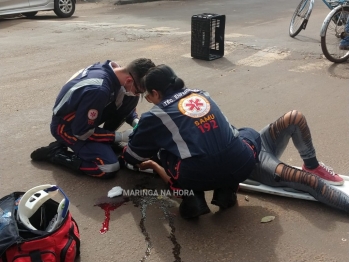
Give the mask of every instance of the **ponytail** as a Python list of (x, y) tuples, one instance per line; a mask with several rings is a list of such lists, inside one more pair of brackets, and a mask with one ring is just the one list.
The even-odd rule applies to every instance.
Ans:
[(175, 91), (184, 88), (185, 85), (183, 80), (180, 78), (178, 78), (174, 72), (169, 66), (163, 64), (155, 67), (151, 68), (143, 78), (141, 82), (141, 86), (145, 88), (148, 92), (151, 92), (152, 90), (156, 90), (162, 94), (163, 95), (165, 95), (168, 91), (173, 90)]
[(173, 80), (171, 80), (170, 88), (172, 88), (174, 90), (179, 90), (183, 88), (184, 88), (184, 82), (180, 77), (179, 79), (176, 75), (174, 78), (173, 76)]

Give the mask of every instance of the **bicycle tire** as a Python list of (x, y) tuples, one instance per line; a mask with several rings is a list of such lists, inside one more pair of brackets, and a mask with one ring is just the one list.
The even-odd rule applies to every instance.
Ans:
[(344, 7), (337, 10), (327, 21), (323, 23), (322, 30), (326, 30), (324, 36), (321, 36), (321, 45), (322, 51), (325, 57), (330, 61), (336, 63), (341, 63), (347, 61), (349, 57), (349, 50), (339, 50), (339, 44), (343, 37), (342, 33), (344, 32), (346, 24), (347, 19), (349, 19), (349, 7)]
[(289, 27), (289, 35), (292, 37), (294, 37), (299, 34), (300, 31), (305, 28), (307, 21), (305, 18), (305, 16), (307, 13), (310, 7), (310, 1), (312, 0), (301, 0), (301, 1), (293, 14)]

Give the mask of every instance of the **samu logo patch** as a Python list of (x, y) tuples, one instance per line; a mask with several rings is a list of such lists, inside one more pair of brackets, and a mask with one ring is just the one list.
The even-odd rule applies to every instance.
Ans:
[(179, 111), (183, 114), (193, 118), (199, 118), (205, 116), (210, 110), (210, 104), (208, 100), (204, 97), (197, 94), (192, 94), (180, 100), (178, 104)]
[(88, 112), (88, 118), (91, 120), (95, 120), (98, 116), (98, 111), (95, 109), (90, 109)]

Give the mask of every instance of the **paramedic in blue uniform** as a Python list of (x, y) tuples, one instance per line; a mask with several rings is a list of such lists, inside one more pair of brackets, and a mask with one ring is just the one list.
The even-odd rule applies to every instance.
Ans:
[[(160, 65), (150, 70), (141, 81), (142, 85), (146, 89), (145, 98), (155, 105), (149, 112), (142, 114), (138, 127), (130, 137), (129, 143), (123, 154), (125, 161), (144, 169), (150, 168), (160, 175), (164, 181), (168, 183), (173, 190), (177, 188), (195, 190), (195, 196), (184, 197), (180, 207), (180, 214), (186, 218), (196, 217), (209, 212), (204, 196), (204, 190), (214, 190), (213, 198), (211, 203), (224, 209), (235, 205), (238, 183), (248, 178), (253, 179), (267, 185), (275, 187), (289, 187), (302, 191), (307, 192), (320, 202), (343, 211), (349, 212), (349, 196), (339, 190), (337, 186), (342, 186), (344, 181), (332, 168), (317, 160), (309, 127), (304, 115), (296, 110), (289, 111), (274, 122), (269, 124), (258, 133), (251, 128), (236, 129), (228, 123), (218, 107), (204, 91), (186, 89), (183, 82), (168, 66)], [(280, 158), (291, 138), (303, 161), (302, 169), (295, 168), (282, 162)]]
[(180, 206), (181, 217), (188, 218), (196, 217), (210, 212), (205, 200), (204, 191), (209, 190), (214, 190), (212, 204), (225, 208), (233, 205), (236, 200), (233, 196), (240, 182), (245, 180), (255, 167), (260, 147), (260, 138), (258, 132), (250, 128), (238, 130), (230, 124), (219, 108), (206, 92), (199, 90), (194, 90), (186, 88), (182, 79), (178, 78), (169, 66), (163, 65), (150, 69), (140, 84), (146, 89), (146, 99), (155, 105), (150, 111), (143, 114), (134, 132), (130, 137), (130, 141), (123, 155), (125, 161), (130, 164), (137, 165), (157, 155), (166, 173), (161, 172), (156, 166), (151, 166), (170, 186), (171, 190), (193, 190), (194, 195), (184, 196)]
[(109, 60), (103, 63), (96, 63), (77, 72), (63, 87), (59, 93), (53, 108), (53, 114), (51, 124), (51, 133), (56, 140), (46, 147), (42, 147), (32, 152), (31, 157), (33, 161), (47, 161), (65, 166), (74, 170), (79, 170), (88, 175), (96, 177), (111, 177), (120, 169), (120, 165), (112, 147), (112, 143), (127, 142), (132, 129), (121, 132), (115, 131), (125, 122), (134, 127), (138, 122), (136, 107), (140, 95), (145, 91), (140, 88), (140, 80), (150, 68), (155, 66), (151, 59), (141, 58), (133, 61), (125, 67), (121, 67), (116, 63)]

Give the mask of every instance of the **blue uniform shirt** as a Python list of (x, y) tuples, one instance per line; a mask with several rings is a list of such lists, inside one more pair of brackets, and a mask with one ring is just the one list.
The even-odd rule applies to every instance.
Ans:
[[(115, 103), (120, 94), (121, 85), (111, 66), (111, 61), (107, 60), (104, 64), (98, 63), (94, 64), (84, 69), (64, 85), (57, 98), (53, 110), (53, 116), (51, 126), (51, 131), (55, 137), (57, 135), (63, 136), (58, 129), (64, 126), (65, 131), (77, 138), (81, 140), (92, 140), (98, 142), (113, 142), (115, 138), (114, 132), (108, 131), (98, 127), (101, 123), (101, 119), (104, 108), (111, 103)], [(135, 109), (126, 119), (127, 123), (131, 124), (134, 119), (138, 117)], [(69, 145), (69, 140), (73, 143), (72, 139), (64, 138)], [(138, 97), (133, 98), (138, 100)]]
[(148, 112), (142, 114), (137, 128), (130, 137), (130, 141), (127, 148), (124, 153), (125, 161), (131, 164), (137, 164), (153, 157), (160, 149), (164, 149), (181, 159), (204, 156), (214, 155), (220, 152), (232, 143), (233, 140), (237, 138), (239, 134), (238, 130), (231, 126), (226, 118), (216, 104), (207, 93), (203, 91), (185, 88), (167, 95), (160, 104), (156, 105)]

